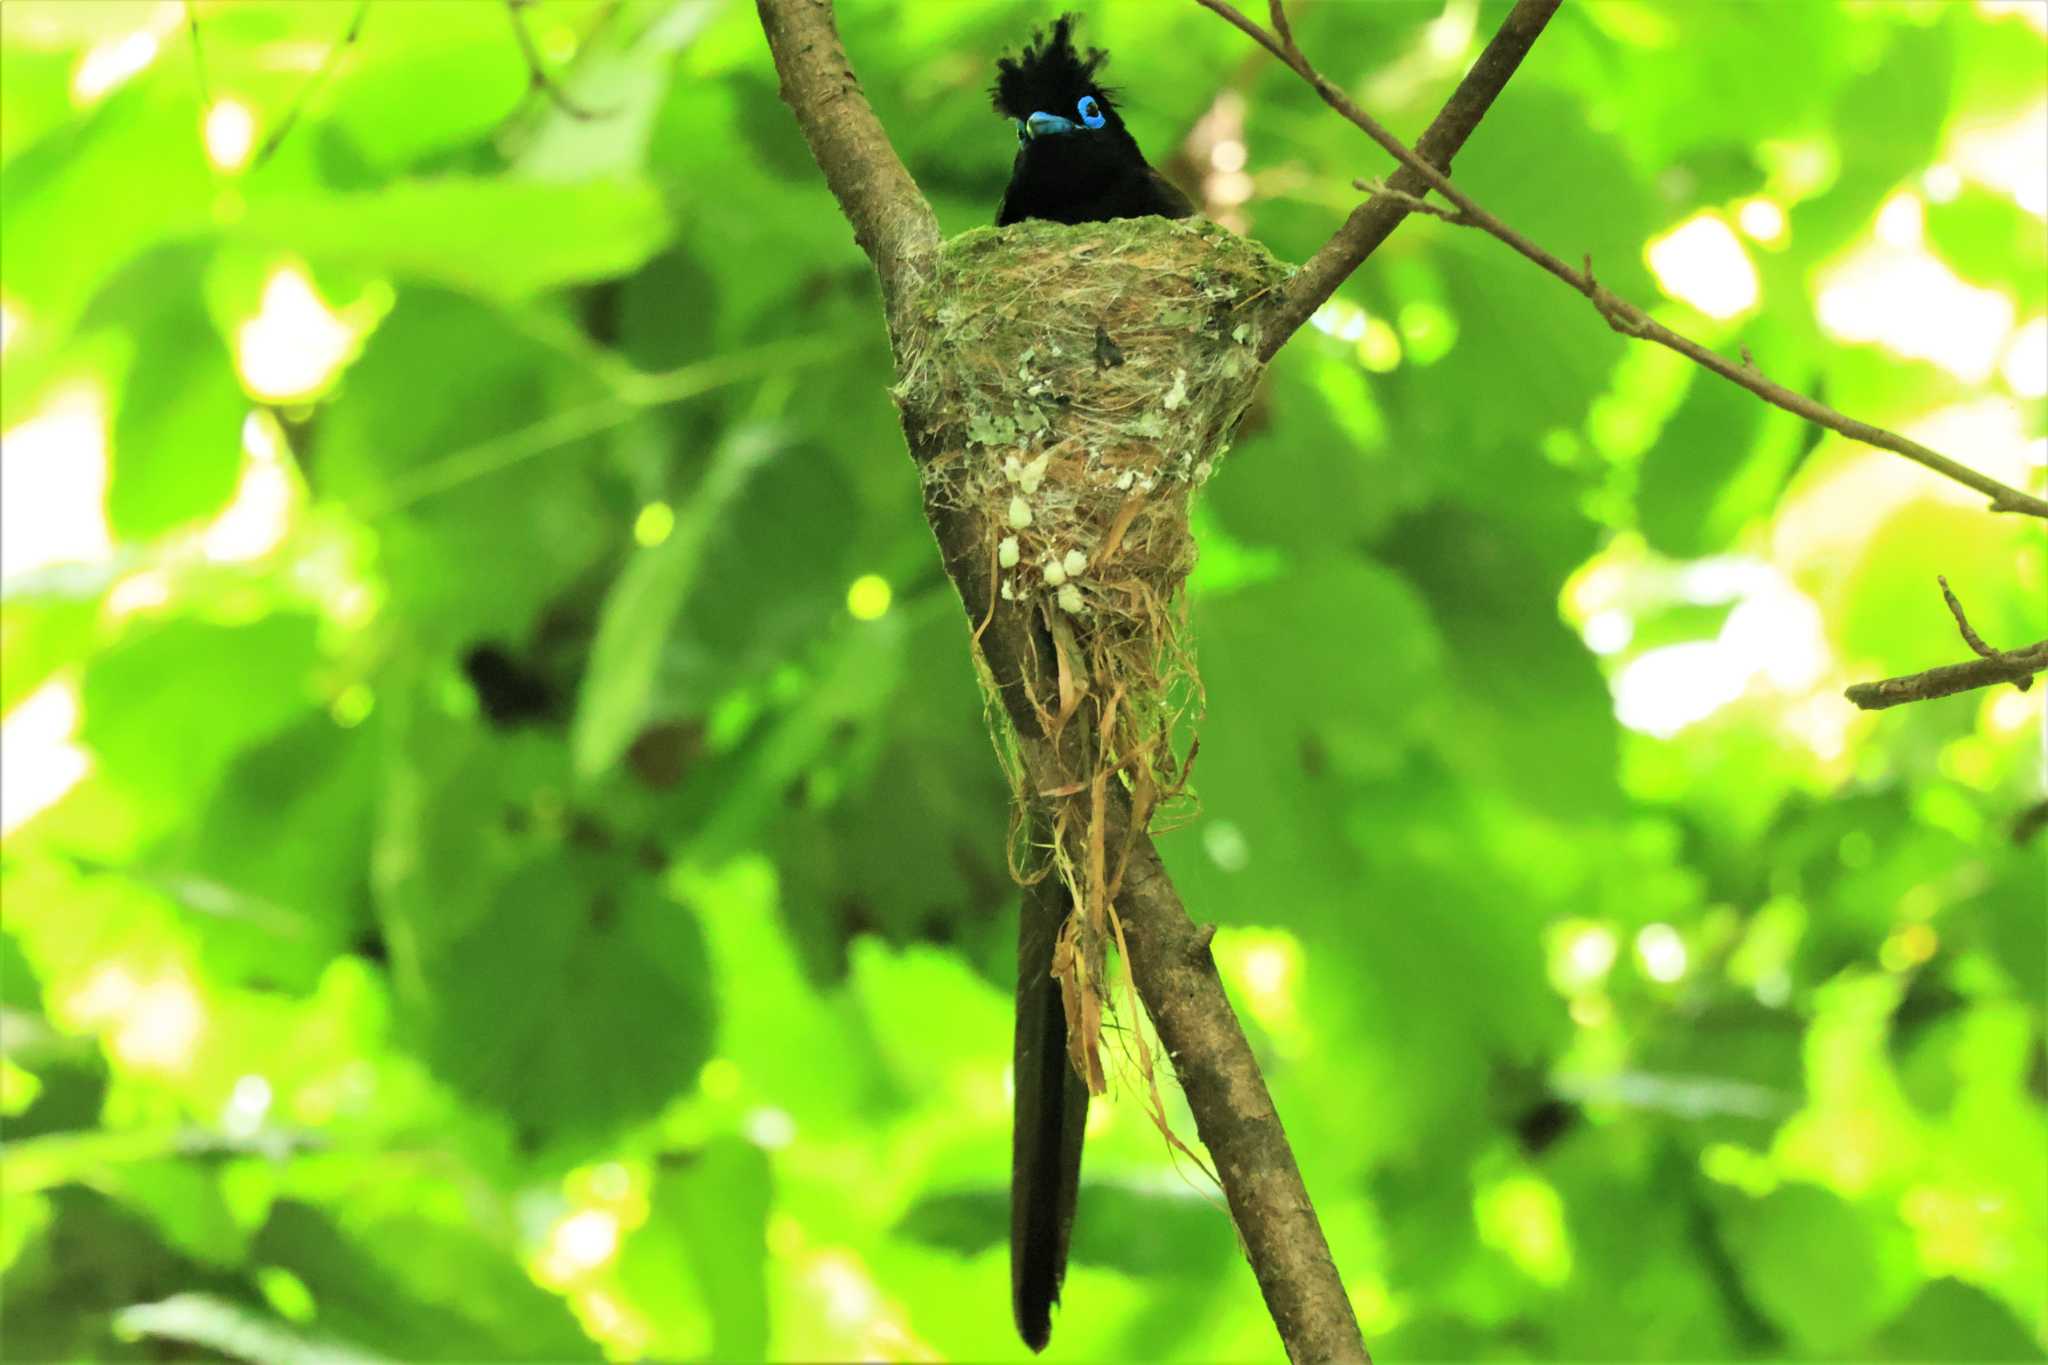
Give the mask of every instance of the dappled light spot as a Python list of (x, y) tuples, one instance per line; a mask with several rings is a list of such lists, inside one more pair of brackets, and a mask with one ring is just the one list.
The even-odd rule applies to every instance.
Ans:
[(1659, 922), (1648, 925), (1638, 932), (1635, 943), (1636, 954), (1644, 974), (1652, 980), (1667, 984), (1677, 981), (1684, 975), (1688, 960), (1687, 950), (1682, 938), (1671, 925)]
[(10, 834), (63, 797), (92, 767), (90, 754), (74, 742), (81, 713), (77, 688), (69, 679), (61, 678), (48, 682), (10, 709), (0, 727), (0, 751), (6, 755), (0, 766), (0, 834)]
[(673, 507), (668, 502), (656, 500), (643, 506), (636, 517), (633, 529), (634, 541), (643, 548), (653, 548), (665, 542), (673, 531), (676, 519)]
[(382, 311), (368, 295), (343, 314), (328, 307), (303, 269), (287, 263), (272, 271), (264, 286), (258, 312), (235, 329), (235, 359), (246, 389), (257, 398), (274, 402), (304, 401), (322, 392), (355, 355), (374, 315)]
[(856, 620), (867, 621), (877, 620), (889, 611), (893, 598), (892, 588), (886, 579), (877, 574), (865, 574), (855, 579), (848, 589), (846, 599), (847, 610)]
[(568, 1284), (608, 1263), (616, 1253), (619, 1245), (619, 1222), (614, 1214), (604, 1209), (584, 1208), (563, 1216), (551, 1228), (540, 1259), (540, 1268), (546, 1279), (557, 1284)]
[(22, 333), (25, 323), (22, 312), (3, 298), (0, 298), (0, 356), (4, 354)]
[(1388, 373), (1399, 366), (1402, 354), (1401, 342), (1393, 327), (1382, 318), (1374, 316), (1368, 319), (1357, 346), (1360, 363), (1368, 370), (1375, 373)]
[(1783, 209), (1770, 198), (1758, 197), (1745, 201), (1738, 210), (1737, 220), (1743, 232), (1755, 240), (1766, 245), (1778, 245), (1785, 239), (1787, 222)]
[(204, 1005), (183, 969), (172, 966), (151, 977), (140, 977), (120, 960), (103, 963), (64, 1003), (64, 1009), (79, 1026), (101, 1032), (118, 1060), (140, 1071), (181, 1073), (191, 1065), (207, 1025)]
[(1202, 832), (1204, 849), (1215, 864), (1226, 872), (1241, 872), (1249, 863), (1249, 844), (1241, 828), (1234, 822), (1221, 819), (1210, 819), (1204, 823)]
[(299, 499), (296, 483), (283, 458), (284, 445), (274, 417), (264, 411), (252, 411), (243, 424), (242, 445), (245, 458), (235, 494), (202, 535), (205, 555), (214, 562), (244, 562), (262, 558), (276, 548), (287, 534)]
[(1647, 245), (1645, 257), (1663, 290), (1715, 319), (1733, 318), (1755, 306), (1760, 292), (1755, 268), (1737, 237), (1719, 217), (1702, 213)]
[(148, 68), (157, 59), (162, 47), (162, 35), (177, 23), (177, 8), (167, 3), (156, 7), (147, 26), (103, 41), (90, 48), (79, 60), (70, 84), (73, 103), (81, 107), (95, 103)]
[(1557, 1191), (1547, 1182), (1532, 1174), (1515, 1174), (1481, 1187), (1474, 1196), (1474, 1213), (1482, 1242), (1503, 1254), (1529, 1278), (1552, 1288), (1563, 1284), (1571, 1277), (1573, 1256), (1562, 1203)]
[(0, 578), (10, 578), (61, 563), (101, 561), (111, 554), (112, 546), (104, 509), (108, 465), (107, 402), (98, 384), (82, 383), (62, 390), (36, 415), (0, 436)]
[(1712, 641), (1695, 641), (1653, 649), (1631, 661), (1613, 681), (1617, 717), (1625, 726), (1659, 738), (1669, 739), (1687, 727), (1710, 716), (1739, 697), (1746, 680), (1734, 661)]
[(1549, 974), (1553, 985), (1561, 994), (1574, 995), (1601, 984), (1616, 961), (1618, 946), (1614, 931), (1607, 925), (1592, 921), (1573, 919), (1551, 925), (1546, 935)]
[(238, 1078), (222, 1110), (220, 1124), (223, 1131), (233, 1136), (248, 1137), (259, 1131), (269, 1114), (273, 1099), (273, 1090), (268, 1080), (260, 1074), (250, 1073)]
[(2001, 369), (2002, 378), (2014, 395), (2023, 399), (2038, 399), (2048, 395), (2048, 316), (2037, 316), (2016, 330), (2007, 349)]
[(1279, 931), (1242, 930), (1219, 932), (1211, 947), (1221, 972), (1240, 991), (1251, 1013), (1269, 1028), (1282, 1031), (1294, 1028), (1298, 1023), (1297, 1000), (1302, 964), (1301, 946), (1293, 936)]
[(1955, 138), (1950, 158), (1968, 178), (2007, 195), (2035, 217), (2048, 216), (2048, 159), (2041, 152), (2041, 130), (2048, 121), (2048, 102), (2040, 102), (2003, 123), (1969, 129)]
[(253, 113), (246, 104), (231, 98), (224, 98), (214, 102), (205, 115), (202, 127), (202, 136), (208, 160), (219, 170), (231, 173), (240, 171), (246, 166), (254, 148), (256, 127)]
[(1886, 970), (1896, 973), (1908, 972), (1930, 960), (1939, 949), (1940, 941), (1936, 930), (1928, 924), (1917, 922), (1901, 926), (1886, 938), (1880, 949), (1879, 960)]
[(1609, 608), (1595, 613), (1585, 621), (1581, 633), (1587, 647), (1597, 654), (1606, 655), (1617, 653), (1628, 645), (1633, 637), (1634, 629), (1632, 621), (1628, 614), (1616, 608)]

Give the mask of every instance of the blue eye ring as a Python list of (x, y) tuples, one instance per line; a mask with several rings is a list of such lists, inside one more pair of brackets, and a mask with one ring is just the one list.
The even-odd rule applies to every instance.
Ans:
[(1105, 125), (1106, 117), (1095, 97), (1091, 95), (1084, 95), (1078, 102), (1076, 108), (1083, 124), (1092, 129), (1099, 129)]

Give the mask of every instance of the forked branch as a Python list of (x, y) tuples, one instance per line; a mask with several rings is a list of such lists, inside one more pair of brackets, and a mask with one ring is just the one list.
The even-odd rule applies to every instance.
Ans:
[(1367, 200), (1367, 207), (1384, 199), (1405, 214), (1423, 187), (1441, 194), (1457, 211), (1451, 220), (1487, 233), (1583, 295), (1615, 331), (1671, 349), (1773, 405), (1858, 442), (1901, 455), (1989, 497), (1992, 511), (2013, 512), (2048, 519), (2048, 499), (2010, 486), (1896, 432), (1847, 416), (1816, 400), (1774, 382), (1747, 360), (1730, 360), (1649, 316), (1642, 308), (1598, 283), (1588, 257), (1579, 269), (1570, 266), (1486, 210), (1423, 155), (1405, 145), (1310, 63), (1292, 37), (1281, 0), (1270, 0), (1274, 31), (1268, 31), (1223, 0), (1196, 0), (1257, 41), (1317, 91), (1326, 104), (1362, 130), (1401, 164), (1388, 188), (1396, 193)]

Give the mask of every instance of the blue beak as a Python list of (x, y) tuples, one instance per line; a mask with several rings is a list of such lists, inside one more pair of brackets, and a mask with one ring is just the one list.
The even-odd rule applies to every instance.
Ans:
[(1031, 113), (1024, 123), (1024, 129), (1028, 137), (1036, 137), (1051, 134), (1063, 134), (1078, 131), (1079, 125), (1068, 119), (1040, 111)]

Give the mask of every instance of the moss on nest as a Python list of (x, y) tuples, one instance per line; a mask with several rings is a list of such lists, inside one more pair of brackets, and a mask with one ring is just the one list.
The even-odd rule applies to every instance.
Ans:
[[(1184, 786), (1187, 745), (1202, 693), (1187, 644), (1181, 588), (1196, 556), (1187, 521), (1190, 494), (1211, 475), (1256, 387), (1263, 306), (1292, 271), (1259, 245), (1205, 221), (1146, 218), (1073, 226), (1036, 222), (971, 231), (949, 241), (919, 304), (897, 323), (898, 403), (924, 452), (925, 497), (937, 507), (975, 510), (1002, 600), (1040, 613), (1060, 653), (1060, 674), (1087, 696), (1102, 733), (1085, 747), (1095, 758), (1090, 770), (1065, 774), (1067, 794), (1054, 800), (1052, 860), (1081, 908), (1063, 943), (1062, 969), (1078, 1062), (1094, 1089), (1102, 1088), (1096, 1036), (1102, 954), (1114, 928), (1109, 902), (1120, 870), (1101, 864), (1101, 784), (1120, 781), (1139, 829)], [(1075, 711), (1072, 696), (1034, 698), (1048, 733), (1057, 733)], [(1010, 754), (1012, 738), (999, 728), (999, 748)]]

